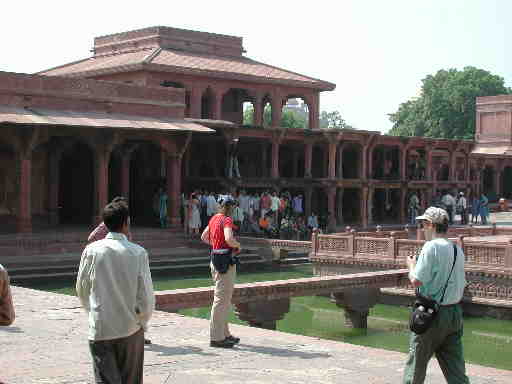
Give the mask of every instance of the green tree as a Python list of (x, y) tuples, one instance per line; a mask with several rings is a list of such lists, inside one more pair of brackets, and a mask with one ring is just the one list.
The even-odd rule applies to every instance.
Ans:
[(509, 93), (512, 91), (504, 85), (504, 79), (487, 71), (473, 67), (466, 67), (462, 70), (452, 69), (438, 71), (435, 75), (430, 75), (423, 79), (420, 96), (412, 99), (400, 105), (397, 112), (390, 114), (389, 118), (394, 124), (388, 134), (400, 136), (421, 136), (437, 138), (473, 139), (475, 130), (476, 104), (476, 96), (490, 96)]
[[(327, 129), (339, 129), (352, 128), (341, 116), (340, 111), (334, 111), (330, 112), (322, 111), (320, 117), (320, 128)], [(293, 110), (285, 109), (282, 114), (280, 125), (282, 127), (304, 129), (308, 127), (307, 117)], [(244, 110), (243, 119), (243, 125), (252, 125), (253, 121), (254, 111), (251, 105)], [(271, 126), (271, 108), (268, 104), (264, 109), (263, 116), (263, 125), (267, 126)]]
[(320, 115), (320, 128), (325, 129), (342, 129), (351, 128), (342, 117), (340, 111), (334, 111), (328, 112), (323, 110)]

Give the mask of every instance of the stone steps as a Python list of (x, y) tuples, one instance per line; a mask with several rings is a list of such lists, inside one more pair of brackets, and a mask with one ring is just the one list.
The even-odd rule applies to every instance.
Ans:
[[(4, 265), (8, 268), (11, 281), (15, 284), (31, 282), (49, 282), (58, 279), (68, 279), (75, 278), (78, 271), (79, 263), (79, 256), (74, 260), (69, 260), (53, 261), (45, 263), (36, 261), (33, 263), (28, 262), (8, 265)], [(204, 270), (209, 270), (210, 260), (207, 252), (196, 253), (196, 254), (192, 256), (180, 255), (159, 256), (150, 258), (150, 266), (152, 273), (158, 274), (165, 272), (177, 272)], [(247, 252), (240, 255), (242, 265), (251, 266), (264, 265), (266, 261), (254, 253)]]

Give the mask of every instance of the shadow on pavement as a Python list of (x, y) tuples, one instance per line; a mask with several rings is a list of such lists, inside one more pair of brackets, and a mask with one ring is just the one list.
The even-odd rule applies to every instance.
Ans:
[(144, 346), (146, 351), (152, 351), (157, 353), (161, 356), (184, 355), (195, 354), (203, 356), (219, 356), (215, 353), (204, 352), (202, 348), (193, 346), (184, 346), (170, 347), (153, 343), (153, 344)]
[(328, 353), (322, 352), (312, 352), (300, 351), (290, 348), (287, 349), (271, 347), (255, 346), (240, 344), (236, 347), (236, 349), (243, 351), (247, 351), (256, 353), (267, 354), (272, 356), (293, 357), (297, 357), (303, 359), (325, 358), (332, 356)]

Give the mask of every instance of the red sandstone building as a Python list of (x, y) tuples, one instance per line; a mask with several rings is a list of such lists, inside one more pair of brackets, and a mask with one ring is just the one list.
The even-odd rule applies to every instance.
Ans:
[[(179, 222), (180, 193), (200, 187), (215, 190), (241, 188), (252, 190), (273, 189), (304, 193), (306, 211), (333, 212), (331, 225), (357, 222), (365, 226), (376, 223), (405, 221), (407, 197), (414, 190), (425, 206), (435, 191), (447, 189), (507, 196), (512, 193), (512, 96), (485, 97), (477, 99), (477, 126), (475, 142), (387, 136), (371, 130), (319, 130), (319, 92), (334, 90), (334, 84), (254, 61), (244, 56), (243, 38), (163, 27), (153, 27), (95, 38), (92, 57), (32, 75), (0, 72), (0, 231), (30, 232), (33, 227), (62, 224), (88, 224), (97, 220), (103, 206), (114, 195), (129, 195), (135, 223), (144, 224), (152, 213), (152, 198), (159, 183), (165, 179), (170, 199), (169, 214), (173, 225)], [(280, 128), (281, 113), (286, 100), (300, 97), (309, 108), (308, 130)], [(226, 147), (235, 137), (240, 139), (239, 161), (242, 178), (234, 180), (225, 177)], [(254, 109), (253, 126), (243, 125), (243, 103), (251, 102)], [(263, 109), (270, 104), (272, 121), (269, 127), (263, 125)]]

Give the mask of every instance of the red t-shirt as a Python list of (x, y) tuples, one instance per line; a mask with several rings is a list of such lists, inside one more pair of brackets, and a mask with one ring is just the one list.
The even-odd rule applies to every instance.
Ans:
[(232, 248), (225, 242), (224, 232), (224, 228), (233, 228), (233, 222), (231, 217), (220, 214), (215, 214), (210, 220), (208, 225), (209, 229), (209, 233), (210, 243), (213, 249), (225, 249)]

